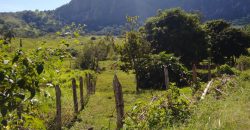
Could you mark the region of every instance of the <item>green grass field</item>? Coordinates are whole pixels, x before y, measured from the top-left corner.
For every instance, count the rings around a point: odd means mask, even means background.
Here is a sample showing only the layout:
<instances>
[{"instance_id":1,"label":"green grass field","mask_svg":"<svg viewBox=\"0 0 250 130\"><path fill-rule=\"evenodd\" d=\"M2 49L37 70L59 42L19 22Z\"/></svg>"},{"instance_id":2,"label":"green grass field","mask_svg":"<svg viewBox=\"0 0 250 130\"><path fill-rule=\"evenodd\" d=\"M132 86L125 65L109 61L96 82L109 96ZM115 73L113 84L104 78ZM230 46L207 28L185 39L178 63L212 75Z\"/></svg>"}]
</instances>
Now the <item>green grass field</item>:
<instances>
[{"instance_id":1,"label":"green grass field","mask_svg":"<svg viewBox=\"0 0 250 130\"><path fill-rule=\"evenodd\" d=\"M116 126L116 117L114 93L112 83L114 75L116 72L123 88L123 94L125 102L125 112L128 112L136 102L144 101L142 102L149 102L154 94L155 95L165 93L165 91L153 90L143 90L137 95L135 91L135 78L133 73L126 73L119 70L117 71L113 70L112 68L114 61L100 61L100 67L106 69L97 75L96 95L91 95L84 110L79 113L75 122L70 122L74 119L73 106L73 101L71 85L71 78L77 78L77 84L79 84L78 80L80 76L85 76L85 71L71 68L69 64L74 64L74 61L70 61L66 59L60 65L60 72L52 75L50 75L56 77L53 82L60 84L60 86L62 93L62 114L64 129L79 130L87 129L92 127L97 130L102 129L108 129L113 130ZM211 130L211 129L215 130L219 129L232 130L238 129L243 130L247 130L250 125L250 114L250 83L249 78L244 81L241 75L235 79L236 85L226 88L225 91L229 96L224 96L220 99L215 99L211 93L204 100L193 106L192 111L193 112L188 122L180 126L176 126L170 129L183 129L194 130L198 129ZM52 128L56 110L55 105L55 91L53 86L51 87L44 85L41 89L40 93L34 98L38 100L37 107L34 108L34 113L46 124L48 129ZM59 48L61 42L64 38L53 35L32 39L30 38L22 38L23 42L23 50L27 51L44 46L54 48ZM74 39L67 39L73 48L78 50L84 47L85 43L89 41L92 36L78 37L79 43L74 42ZM192 91L188 86L179 90L180 92L190 98ZM13 41L12 48L15 49L19 47L19 38L17 38ZM50 77L46 71L44 75L47 79ZM249 75L250 71L246 71L244 75ZM84 86L84 93L86 96L86 86ZM103 37L98 36L96 42ZM119 39L115 42L122 43ZM78 90L78 100L79 98L79 87ZM202 88L204 88L206 84L203 84ZM34 127L34 129L38 129L40 127Z\"/></svg>"}]
</instances>

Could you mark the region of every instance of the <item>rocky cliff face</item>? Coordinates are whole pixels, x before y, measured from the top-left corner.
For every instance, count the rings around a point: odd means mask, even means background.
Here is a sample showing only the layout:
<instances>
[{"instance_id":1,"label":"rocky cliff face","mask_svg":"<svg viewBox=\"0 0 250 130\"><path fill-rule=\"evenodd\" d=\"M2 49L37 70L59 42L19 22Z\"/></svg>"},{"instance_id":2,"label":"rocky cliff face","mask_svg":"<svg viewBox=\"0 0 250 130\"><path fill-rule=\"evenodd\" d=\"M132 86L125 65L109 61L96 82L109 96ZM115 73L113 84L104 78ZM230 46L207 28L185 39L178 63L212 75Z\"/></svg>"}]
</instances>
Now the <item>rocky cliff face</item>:
<instances>
[{"instance_id":1,"label":"rocky cliff face","mask_svg":"<svg viewBox=\"0 0 250 130\"><path fill-rule=\"evenodd\" d=\"M198 10L204 15L205 19L213 19L217 18L232 19L239 18L250 14L250 0L73 0L69 3L59 8L55 11L57 16L62 20L68 23L74 22L87 24L91 28L95 29L99 26L113 25L115 24L117 25L122 24L126 21L125 16L128 15L133 16L138 15L143 20L150 16L155 15L158 9L163 9L177 7L181 7L188 11Z\"/></svg>"}]
</instances>

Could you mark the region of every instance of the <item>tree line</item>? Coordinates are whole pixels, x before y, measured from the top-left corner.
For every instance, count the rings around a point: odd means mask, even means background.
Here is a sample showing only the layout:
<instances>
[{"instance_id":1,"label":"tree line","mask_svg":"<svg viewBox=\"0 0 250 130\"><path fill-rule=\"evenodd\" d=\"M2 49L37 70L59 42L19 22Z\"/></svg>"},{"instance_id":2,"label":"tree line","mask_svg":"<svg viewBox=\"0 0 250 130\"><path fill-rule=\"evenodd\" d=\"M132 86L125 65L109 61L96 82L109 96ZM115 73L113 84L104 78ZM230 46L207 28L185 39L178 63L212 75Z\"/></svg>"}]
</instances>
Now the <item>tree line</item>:
<instances>
[{"instance_id":1,"label":"tree line","mask_svg":"<svg viewBox=\"0 0 250 130\"><path fill-rule=\"evenodd\" d=\"M122 69L126 71L130 69L134 70L136 76L137 86L137 91L140 88L161 88L164 84L163 65L167 65L172 74L170 77L171 81L174 82L180 86L190 84L190 73L189 71L193 65L197 65L205 60L209 61L216 66L227 64L233 66L236 64L236 59L242 55L247 55L250 44L250 36L243 30L235 28L229 23L223 20L213 20L202 23L200 15L196 13L188 13L181 9L178 8L174 9L159 11L157 15L148 19L147 20L144 26L137 30L131 30L126 32L125 43L121 50L121 61L123 61ZM138 18L135 17L130 17L129 22L132 27Z\"/></svg>"}]
</instances>

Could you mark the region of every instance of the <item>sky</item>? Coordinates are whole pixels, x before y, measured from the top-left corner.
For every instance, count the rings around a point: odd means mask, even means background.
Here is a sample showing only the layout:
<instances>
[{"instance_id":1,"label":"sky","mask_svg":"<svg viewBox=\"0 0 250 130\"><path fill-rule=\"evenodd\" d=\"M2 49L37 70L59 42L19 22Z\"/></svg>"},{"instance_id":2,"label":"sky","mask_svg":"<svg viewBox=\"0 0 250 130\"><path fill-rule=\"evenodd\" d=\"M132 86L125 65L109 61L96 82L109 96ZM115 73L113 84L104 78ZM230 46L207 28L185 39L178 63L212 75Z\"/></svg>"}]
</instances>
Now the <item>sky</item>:
<instances>
[{"instance_id":1,"label":"sky","mask_svg":"<svg viewBox=\"0 0 250 130\"><path fill-rule=\"evenodd\" d=\"M35 10L37 9L41 11L46 10L52 10L57 8L69 2L71 0L0 0L0 12L13 12L27 10Z\"/></svg>"}]
</instances>

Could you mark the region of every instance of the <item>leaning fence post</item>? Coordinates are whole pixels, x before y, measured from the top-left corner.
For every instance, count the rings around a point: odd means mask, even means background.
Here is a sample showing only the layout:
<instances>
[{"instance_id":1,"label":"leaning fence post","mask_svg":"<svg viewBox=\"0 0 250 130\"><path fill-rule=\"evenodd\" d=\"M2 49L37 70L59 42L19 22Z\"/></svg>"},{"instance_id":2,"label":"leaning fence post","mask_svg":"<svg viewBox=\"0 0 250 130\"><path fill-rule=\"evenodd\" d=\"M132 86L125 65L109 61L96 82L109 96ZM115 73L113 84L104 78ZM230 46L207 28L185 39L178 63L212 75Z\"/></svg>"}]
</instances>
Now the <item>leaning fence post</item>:
<instances>
[{"instance_id":1,"label":"leaning fence post","mask_svg":"<svg viewBox=\"0 0 250 130\"><path fill-rule=\"evenodd\" d=\"M80 77L79 81L80 79L80 97L81 109L84 109L84 102L83 89L83 77Z\"/></svg>"},{"instance_id":2,"label":"leaning fence post","mask_svg":"<svg viewBox=\"0 0 250 130\"><path fill-rule=\"evenodd\" d=\"M115 75L113 81L113 86L115 97L116 106L117 116L117 127L116 129L118 130L122 128L123 126L124 110L124 102L123 98L122 87L118 79L117 75Z\"/></svg>"},{"instance_id":3,"label":"leaning fence post","mask_svg":"<svg viewBox=\"0 0 250 130\"><path fill-rule=\"evenodd\" d=\"M56 130L61 130L62 126L61 115L61 91L59 85L57 85L55 86L56 96L56 123L55 121L56 125Z\"/></svg>"},{"instance_id":4,"label":"leaning fence post","mask_svg":"<svg viewBox=\"0 0 250 130\"><path fill-rule=\"evenodd\" d=\"M169 87L169 75L168 68L165 64L164 66L164 73L165 79L166 91Z\"/></svg>"},{"instance_id":5,"label":"leaning fence post","mask_svg":"<svg viewBox=\"0 0 250 130\"><path fill-rule=\"evenodd\" d=\"M74 112L77 113L78 113L78 105L77 96L76 85L76 81L74 77L72 80L73 97L74 107Z\"/></svg>"}]
</instances>

